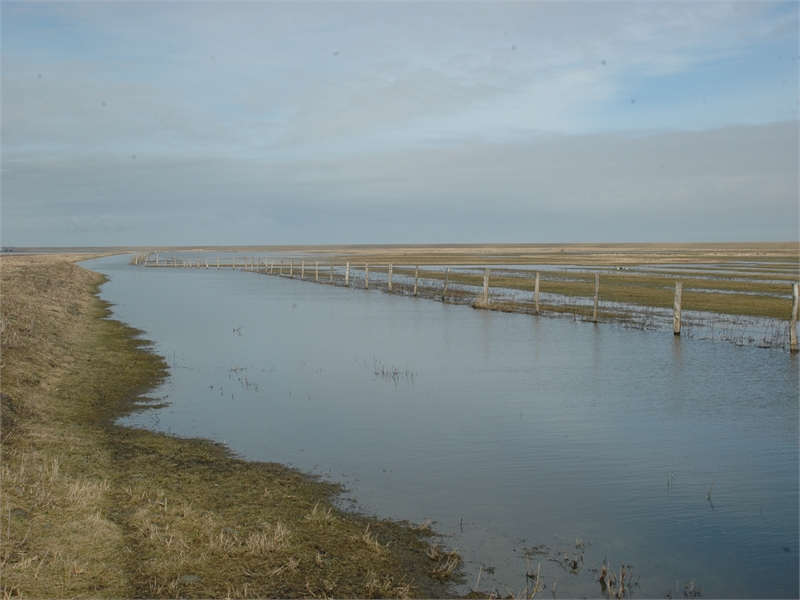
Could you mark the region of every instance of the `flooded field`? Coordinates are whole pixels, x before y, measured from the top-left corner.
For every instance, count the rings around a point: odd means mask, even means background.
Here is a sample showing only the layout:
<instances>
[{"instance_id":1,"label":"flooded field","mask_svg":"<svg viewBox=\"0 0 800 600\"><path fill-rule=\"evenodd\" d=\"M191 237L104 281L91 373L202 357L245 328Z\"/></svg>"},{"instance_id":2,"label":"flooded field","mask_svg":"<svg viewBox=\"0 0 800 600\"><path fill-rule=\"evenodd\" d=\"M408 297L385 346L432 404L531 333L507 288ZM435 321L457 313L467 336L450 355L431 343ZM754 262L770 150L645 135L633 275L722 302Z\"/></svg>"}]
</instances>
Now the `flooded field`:
<instances>
[{"instance_id":1,"label":"flooded field","mask_svg":"<svg viewBox=\"0 0 800 600\"><path fill-rule=\"evenodd\" d=\"M632 596L793 597L798 596L798 357L783 351L673 337L670 331L650 331L500 312L228 270L135 268L121 255L85 264L111 278L101 296L114 304L114 316L140 329L172 366L169 380L154 395L169 405L140 413L129 423L181 435L220 440L248 459L283 462L347 485L342 505L387 517L420 522L431 519L448 547L460 550L468 576L458 592L529 594L537 585L541 596L600 596L603 565L619 580L623 567Z\"/></svg>"}]
</instances>

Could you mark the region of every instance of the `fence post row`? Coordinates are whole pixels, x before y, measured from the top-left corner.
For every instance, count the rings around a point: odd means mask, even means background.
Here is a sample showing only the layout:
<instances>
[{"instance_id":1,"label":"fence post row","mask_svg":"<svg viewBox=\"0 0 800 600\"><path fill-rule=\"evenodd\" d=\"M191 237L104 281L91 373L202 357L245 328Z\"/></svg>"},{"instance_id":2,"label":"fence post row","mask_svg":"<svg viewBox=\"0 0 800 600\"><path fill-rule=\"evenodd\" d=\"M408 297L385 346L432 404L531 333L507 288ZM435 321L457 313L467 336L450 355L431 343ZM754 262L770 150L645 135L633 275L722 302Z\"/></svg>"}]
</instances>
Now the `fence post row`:
<instances>
[{"instance_id":1,"label":"fence post row","mask_svg":"<svg viewBox=\"0 0 800 600\"><path fill-rule=\"evenodd\" d=\"M800 351L797 338L797 323L800 318L800 284L792 283L792 307L789 325L790 351L794 353ZM682 281L675 281L673 311L673 335L681 336L682 316ZM131 262L136 266L161 266L159 253L134 253ZM599 304L600 273L595 272L594 302L592 322L597 323ZM540 314L540 272L536 271L535 275L533 300L536 314ZM262 259L254 257L244 257L242 267L246 270L260 272ZM489 303L489 287L490 269L486 267L483 274L483 306L487 307ZM202 268L202 261L182 260L179 266L177 257L172 256L173 269L181 266L185 268ZM451 267L447 267L441 296L442 301L446 301ZM276 262L265 257L263 263L264 273L273 274ZM415 265L413 295L417 297L419 288L419 265ZM393 293L393 263L388 263L388 291ZM364 265L364 281L365 289L369 289L370 279L368 261ZM349 286L350 272L350 264L347 260L345 267L345 286ZM315 260L314 282L319 282L319 260ZM331 262L329 266L329 282L334 283L334 266ZM289 260L289 276L293 278L294 258ZM284 259L280 258L279 275L284 276ZM302 260L300 278L305 280L305 260ZM230 265L232 269L237 269L237 259L233 255ZM218 255L216 263L217 271L224 266ZM169 256L164 256L163 267L169 267ZM211 268L208 258L205 258L205 269ZM150 256L154 256L153 264L150 263Z\"/></svg>"}]
</instances>

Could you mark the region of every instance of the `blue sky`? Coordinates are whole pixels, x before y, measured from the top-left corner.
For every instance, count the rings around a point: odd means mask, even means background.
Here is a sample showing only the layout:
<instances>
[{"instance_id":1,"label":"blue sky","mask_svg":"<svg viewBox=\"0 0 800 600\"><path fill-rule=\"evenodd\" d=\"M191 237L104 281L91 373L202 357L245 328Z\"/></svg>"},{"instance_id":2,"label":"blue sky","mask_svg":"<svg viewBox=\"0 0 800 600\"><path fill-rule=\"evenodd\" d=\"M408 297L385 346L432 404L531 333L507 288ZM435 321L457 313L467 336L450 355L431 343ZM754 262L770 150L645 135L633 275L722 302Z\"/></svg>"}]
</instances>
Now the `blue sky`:
<instances>
[{"instance_id":1,"label":"blue sky","mask_svg":"<svg viewBox=\"0 0 800 600\"><path fill-rule=\"evenodd\" d=\"M798 4L757 2L278 3L268 2L2 2L2 245L143 245L699 241L798 240Z\"/></svg>"}]
</instances>

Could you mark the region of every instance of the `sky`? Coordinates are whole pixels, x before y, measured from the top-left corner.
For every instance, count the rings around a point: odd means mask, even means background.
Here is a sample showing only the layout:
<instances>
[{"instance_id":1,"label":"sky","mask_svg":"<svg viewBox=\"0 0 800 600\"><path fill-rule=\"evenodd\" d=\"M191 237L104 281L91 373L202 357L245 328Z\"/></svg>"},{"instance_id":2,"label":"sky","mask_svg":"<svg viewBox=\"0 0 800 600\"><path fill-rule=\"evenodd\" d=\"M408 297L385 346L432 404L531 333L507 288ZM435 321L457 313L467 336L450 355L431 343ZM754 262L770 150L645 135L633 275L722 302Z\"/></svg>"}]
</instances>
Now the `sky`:
<instances>
[{"instance_id":1,"label":"sky","mask_svg":"<svg viewBox=\"0 0 800 600\"><path fill-rule=\"evenodd\" d=\"M356 2L4 2L0 3L2 26L2 95L0 237L3 246L203 245L793 241L800 239L798 199L798 2Z\"/></svg>"}]
</instances>

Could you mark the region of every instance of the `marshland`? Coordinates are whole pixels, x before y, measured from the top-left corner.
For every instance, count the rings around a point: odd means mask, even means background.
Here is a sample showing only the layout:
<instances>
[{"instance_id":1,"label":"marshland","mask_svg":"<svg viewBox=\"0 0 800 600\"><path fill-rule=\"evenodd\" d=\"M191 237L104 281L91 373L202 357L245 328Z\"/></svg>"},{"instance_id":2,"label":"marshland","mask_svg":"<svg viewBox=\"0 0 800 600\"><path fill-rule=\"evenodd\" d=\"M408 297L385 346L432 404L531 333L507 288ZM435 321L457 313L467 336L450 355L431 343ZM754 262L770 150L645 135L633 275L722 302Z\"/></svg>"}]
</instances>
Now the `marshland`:
<instances>
[{"instance_id":1,"label":"marshland","mask_svg":"<svg viewBox=\"0 0 800 600\"><path fill-rule=\"evenodd\" d=\"M794 597L798 579L798 361L787 345L792 283L797 281L797 253L794 245L696 247L384 248L258 248L200 251L148 249L154 255L201 264L201 269L132 266L129 253L80 263L105 277L99 299L65 300L58 291L43 312L7 300L8 281L58 281L48 268L80 274L90 288L99 278L64 261L15 272L4 257L3 339L4 449L3 481L5 593L31 595L262 596L467 595L533 597L619 596ZM677 337L670 328L673 278L691 282L684 303L690 326ZM47 339L47 318L70 324L75 338L65 355L33 356L65 342ZM775 319L775 343L746 342L754 330L733 336L745 319ZM91 521L92 552L51 546ZM700 303L709 288L742 308L730 313ZM519 271L541 274L540 311L532 310L528 277L515 277ZM487 310L475 310L485 268L494 292ZM693 313L729 326L731 334L704 334ZM334 266L334 285L314 285L316 263ZM34 373L26 377L13 357L25 340ZM591 302L596 271L601 270L600 312L593 324ZM282 258L288 268L282 277L264 271ZM241 264L236 270L211 268L236 256ZM452 286L444 303L440 296L448 265ZM427 276L412 295L416 264ZM369 263L371 288L366 290L363 266ZM79 396L93 399L91 405L67 402ZM390 262L395 286L386 294ZM146 402L131 396L131 390L145 391ZM760 309L760 295L776 305Z\"/></svg>"}]
</instances>

